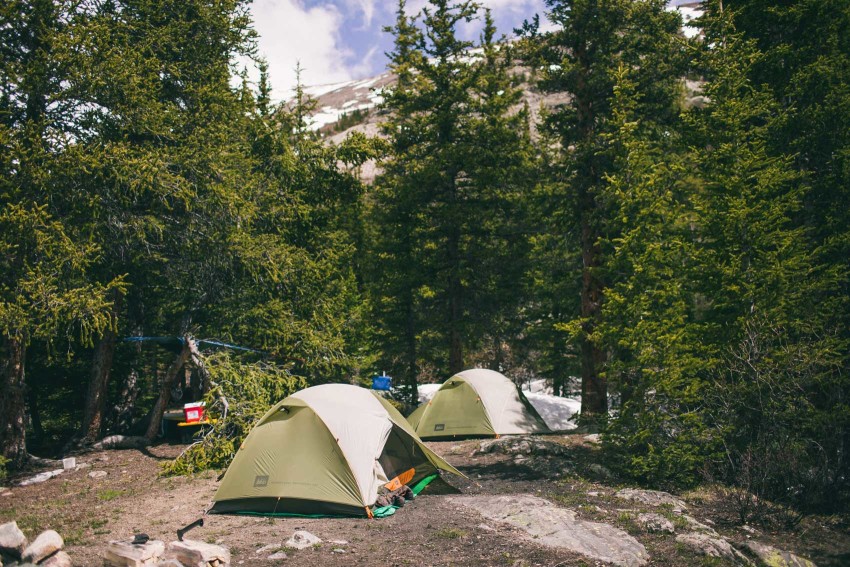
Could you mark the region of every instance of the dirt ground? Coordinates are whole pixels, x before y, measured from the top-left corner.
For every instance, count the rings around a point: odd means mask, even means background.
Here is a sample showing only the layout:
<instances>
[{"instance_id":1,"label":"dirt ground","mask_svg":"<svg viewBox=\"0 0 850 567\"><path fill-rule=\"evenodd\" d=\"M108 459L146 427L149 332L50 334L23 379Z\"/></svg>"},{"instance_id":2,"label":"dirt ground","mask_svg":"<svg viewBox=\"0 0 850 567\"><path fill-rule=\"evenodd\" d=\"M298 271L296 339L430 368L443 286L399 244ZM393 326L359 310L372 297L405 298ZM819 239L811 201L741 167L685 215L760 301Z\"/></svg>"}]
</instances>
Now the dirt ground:
<instances>
[{"instance_id":1,"label":"dirt ground","mask_svg":"<svg viewBox=\"0 0 850 567\"><path fill-rule=\"evenodd\" d=\"M210 515L186 537L229 546L233 565L455 565L574 566L598 564L587 558L537 544L515 528L485 521L473 511L453 505L447 495L534 494L577 511L580 518L612 524L631 534L647 547L651 565L724 565L720 560L696 556L668 535L646 533L633 520L638 513L653 510L613 497L620 486L598 462L599 450L581 434L547 437L568 447L568 457L526 458L495 454L473 454L481 441L435 442L427 444L466 474L468 479L447 476L429 486L420 496L388 518L375 520L335 518L271 518ZM162 444L146 450L115 450L78 455L77 462L91 465L27 487L14 486L0 495L0 522L14 520L31 539L43 529L55 529L66 539L66 550L78 566L102 565L101 555L108 540L130 540L136 532L169 542L176 539L176 530L202 516L217 489L216 472L191 477L165 478L158 475L160 464L180 453L184 446ZM752 538L812 559L820 567L850 565L850 536L847 517L809 517L790 530L772 524L739 526L727 496L718 488L704 488L680 496L688 503L690 514L735 541ZM323 543L301 551L282 548L296 529L304 529L323 539ZM267 560L277 547L287 554L286 560ZM103 478L90 478L92 471L105 471Z\"/></svg>"}]
</instances>

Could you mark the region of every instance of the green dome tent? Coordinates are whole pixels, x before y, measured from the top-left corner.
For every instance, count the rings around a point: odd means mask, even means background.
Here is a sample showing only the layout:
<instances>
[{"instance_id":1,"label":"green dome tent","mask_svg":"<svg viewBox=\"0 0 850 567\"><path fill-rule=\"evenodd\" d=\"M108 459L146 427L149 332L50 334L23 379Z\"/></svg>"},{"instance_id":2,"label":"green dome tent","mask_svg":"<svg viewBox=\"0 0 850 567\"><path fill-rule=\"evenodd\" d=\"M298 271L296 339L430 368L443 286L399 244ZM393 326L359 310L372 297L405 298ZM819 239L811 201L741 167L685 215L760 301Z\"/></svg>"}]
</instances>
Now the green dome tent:
<instances>
[{"instance_id":1,"label":"green dome tent","mask_svg":"<svg viewBox=\"0 0 850 567\"><path fill-rule=\"evenodd\" d=\"M246 438L224 476L214 499L210 513L250 513L274 515L346 515L369 516L382 484L391 489L406 484L419 491L442 470L464 476L424 445L402 415L384 399L363 388L341 384L327 384L301 390L278 403L264 415Z\"/></svg>"},{"instance_id":2,"label":"green dome tent","mask_svg":"<svg viewBox=\"0 0 850 567\"><path fill-rule=\"evenodd\" d=\"M407 418L421 439L434 439L450 437L471 437L545 433L551 432L545 422L516 385L503 375L495 371L483 369L472 369L458 373L444 383L429 402L423 404Z\"/></svg>"}]
</instances>

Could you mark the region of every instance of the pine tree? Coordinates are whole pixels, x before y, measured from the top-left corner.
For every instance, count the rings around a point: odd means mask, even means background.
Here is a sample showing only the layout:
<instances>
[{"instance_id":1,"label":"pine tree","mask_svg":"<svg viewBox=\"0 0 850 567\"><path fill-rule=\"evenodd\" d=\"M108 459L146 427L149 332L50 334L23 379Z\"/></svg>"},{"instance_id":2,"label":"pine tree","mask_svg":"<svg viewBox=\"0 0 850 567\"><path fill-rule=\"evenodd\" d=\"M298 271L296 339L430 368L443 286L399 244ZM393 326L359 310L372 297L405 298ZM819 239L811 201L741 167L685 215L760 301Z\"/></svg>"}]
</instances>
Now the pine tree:
<instances>
[{"instance_id":1,"label":"pine tree","mask_svg":"<svg viewBox=\"0 0 850 567\"><path fill-rule=\"evenodd\" d=\"M553 186L566 189L555 218L565 224L554 227L553 232L575 235L577 248L581 251L579 313L576 319L552 322L556 329L565 329L578 344L582 383L582 415L586 420L606 417L608 388L605 366L608 361L608 352L598 330L608 282L604 274L605 259L600 240L609 236L609 213L600 198L605 177L615 172L614 156L607 141L613 129L612 110L615 71L623 65L631 70L631 79L641 96L637 113L647 121L661 123L674 119L676 112L673 97L681 71L676 39L679 32L679 16L665 11L665 2L651 0L598 2L590 0L547 0L549 18L557 28L539 38L533 23L524 27L531 39L530 62L541 71L539 85L544 91L569 93L570 101L551 110L543 125L560 141L559 172Z\"/></svg>"},{"instance_id":2,"label":"pine tree","mask_svg":"<svg viewBox=\"0 0 850 567\"><path fill-rule=\"evenodd\" d=\"M510 56L505 46L497 41L491 16L485 15L480 54L470 51L474 44L457 38L457 26L477 20L479 7L471 2L434 1L415 20L406 15L404 2L400 3L396 24L390 31L395 35L395 50L391 55L391 68L399 80L383 104L391 115L383 127L391 147L374 199L375 254L381 259L372 269L374 305L387 342L386 362L401 364L403 380L413 396L418 375L461 371L471 352L487 338L498 346L510 331L511 310L519 306L519 296L510 293L522 271L523 239L516 231L521 222L519 195L526 185L530 154L525 112L510 114L518 103L518 93L509 80ZM505 259L510 257L515 271L505 269Z\"/></svg>"}]
</instances>

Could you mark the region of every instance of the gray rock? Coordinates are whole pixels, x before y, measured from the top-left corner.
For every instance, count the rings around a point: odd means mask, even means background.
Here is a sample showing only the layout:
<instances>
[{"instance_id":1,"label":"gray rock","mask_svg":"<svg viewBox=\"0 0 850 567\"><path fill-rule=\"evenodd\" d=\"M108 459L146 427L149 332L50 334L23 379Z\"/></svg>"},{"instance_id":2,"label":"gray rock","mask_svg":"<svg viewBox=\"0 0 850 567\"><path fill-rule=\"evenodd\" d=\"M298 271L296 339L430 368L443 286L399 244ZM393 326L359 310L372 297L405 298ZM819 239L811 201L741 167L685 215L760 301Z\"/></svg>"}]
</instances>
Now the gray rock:
<instances>
[{"instance_id":1,"label":"gray rock","mask_svg":"<svg viewBox=\"0 0 850 567\"><path fill-rule=\"evenodd\" d=\"M606 467L598 463L592 463L586 468L591 472L598 477L605 479L612 479L615 475Z\"/></svg>"},{"instance_id":2,"label":"gray rock","mask_svg":"<svg viewBox=\"0 0 850 567\"><path fill-rule=\"evenodd\" d=\"M666 518L658 514L652 513L648 513L644 514L639 514L636 522L649 532L664 533L674 533L675 529L673 523Z\"/></svg>"},{"instance_id":3,"label":"gray rock","mask_svg":"<svg viewBox=\"0 0 850 567\"><path fill-rule=\"evenodd\" d=\"M277 544L270 544L262 546L255 551L256 554L263 554L271 551L275 551L281 548L281 545Z\"/></svg>"},{"instance_id":4,"label":"gray rock","mask_svg":"<svg viewBox=\"0 0 850 567\"><path fill-rule=\"evenodd\" d=\"M271 561L278 560L284 560L288 558L288 556L285 552L281 551L268 556L267 560L273 560Z\"/></svg>"},{"instance_id":5,"label":"gray rock","mask_svg":"<svg viewBox=\"0 0 850 567\"><path fill-rule=\"evenodd\" d=\"M63 551L58 551L39 564L39 567L73 567L73 564L69 555Z\"/></svg>"},{"instance_id":6,"label":"gray rock","mask_svg":"<svg viewBox=\"0 0 850 567\"><path fill-rule=\"evenodd\" d=\"M532 542L550 547L568 550L601 561L627 567L638 567L646 564L649 556L644 546L625 532L608 524L584 521L577 518L574 511L559 507L544 499L529 495L507 495L503 496L471 496L451 498L451 502L477 511L489 520L507 523L526 532Z\"/></svg>"},{"instance_id":7,"label":"gray rock","mask_svg":"<svg viewBox=\"0 0 850 567\"><path fill-rule=\"evenodd\" d=\"M39 535L22 553L22 561L27 562L38 563L62 548L64 544L62 537L55 530L46 530Z\"/></svg>"},{"instance_id":8,"label":"gray rock","mask_svg":"<svg viewBox=\"0 0 850 567\"><path fill-rule=\"evenodd\" d=\"M346 550L342 548L333 548L332 551L333 553L337 553L341 554L346 553Z\"/></svg>"},{"instance_id":9,"label":"gray rock","mask_svg":"<svg viewBox=\"0 0 850 567\"><path fill-rule=\"evenodd\" d=\"M490 532L495 532L496 530L490 526L486 524L483 523L476 526L483 531Z\"/></svg>"},{"instance_id":10,"label":"gray rock","mask_svg":"<svg viewBox=\"0 0 850 567\"><path fill-rule=\"evenodd\" d=\"M316 536L305 530L297 530L290 539L285 542L285 546L291 548L301 550L322 542L322 540Z\"/></svg>"},{"instance_id":11,"label":"gray rock","mask_svg":"<svg viewBox=\"0 0 850 567\"><path fill-rule=\"evenodd\" d=\"M742 554L732 547L730 543L724 539L710 536L702 533L691 532L693 533L683 534L676 536L676 541L689 547L699 554L714 557L722 558L732 562L741 562L751 564Z\"/></svg>"},{"instance_id":12,"label":"gray rock","mask_svg":"<svg viewBox=\"0 0 850 567\"><path fill-rule=\"evenodd\" d=\"M207 567L211 563L225 566L230 565L231 556L229 550L224 547L194 540L171 541L166 547L163 559L176 559L187 567Z\"/></svg>"},{"instance_id":13,"label":"gray rock","mask_svg":"<svg viewBox=\"0 0 850 567\"><path fill-rule=\"evenodd\" d=\"M65 472L64 469L55 469L57 470L48 471L37 474L20 482L18 486L26 486L41 483L46 481Z\"/></svg>"},{"instance_id":14,"label":"gray rock","mask_svg":"<svg viewBox=\"0 0 850 567\"><path fill-rule=\"evenodd\" d=\"M786 551L780 550L768 545L753 541L747 541L742 544L742 547L751 553L763 563L771 567L816 567L815 563L810 560L797 556L794 554Z\"/></svg>"},{"instance_id":15,"label":"gray rock","mask_svg":"<svg viewBox=\"0 0 850 567\"><path fill-rule=\"evenodd\" d=\"M499 453L509 455L564 456L568 454L568 449L562 445L549 441L527 436L515 437L508 436L497 439L486 440L480 443L479 448L472 454L478 454Z\"/></svg>"},{"instance_id":16,"label":"gray rock","mask_svg":"<svg viewBox=\"0 0 850 567\"><path fill-rule=\"evenodd\" d=\"M584 436L583 439L588 442L591 443L596 444L600 443L600 436L597 432L593 434L589 434Z\"/></svg>"},{"instance_id":17,"label":"gray rock","mask_svg":"<svg viewBox=\"0 0 850 567\"><path fill-rule=\"evenodd\" d=\"M20 558L23 552L27 547L27 539L23 533L18 527L15 521L0 525L0 553L4 553L16 558Z\"/></svg>"},{"instance_id":18,"label":"gray rock","mask_svg":"<svg viewBox=\"0 0 850 567\"><path fill-rule=\"evenodd\" d=\"M617 492L615 496L622 499L635 501L649 506L656 507L664 505L672 506L674 512L678 511L680 512L687 509L687 505L681 500L666 492L640 489L626 488Z\"/></svg>"},{"instance_id":19,"label":"gray rock","mask_svg":"<svg viewBox=\"0 0 850 567\"><path fill-rule=\"evenodd\" d=\"M124 541L109 541L103 556L105 567L139 567L143 565L149 565L159 561L165 550L165 543L159 540L149 540L148 543L135 545Z\"/></svg>"},{"instance_id":20,"label":"gray rock","mask_svg":"<svg viewBox=\"0 0 850 567\"><path fill-rule=\"evenodd\" d=\"M92 464L84 462L76 465L75 470L83 470L89 468L91 468Z\"/></svg>"},{"instance_id":21,"label":"gray rock","mask_svg":"<svg viewBox=\"0 0 850 567\"><path fill-rule=\"evenodd\" d=\"M685 514L681 514L683 519L688 522L688 526L691 531L704 533L715 537L719 537L719 534L714 529L707 525L700 522L691 516Z\"/></svg>"},{"instance_id":22,"label":"gray rock","mask_svg":"<svg viewBox=\"0 0 850 567\"><path fill-rule=\"evenodd\" d=\"M93 471L89 473L88 474L89 477L93 479L97 479L106 477L108 473L106 471L100 470L96 470L98 471Z\"/></svg>"},{"instance_id":23,"label":"gray rock","mask_svg":"<svg viewBox=\"0 0 850 567\"><path fill-rule=\"evenodd\" d=\"M133 436L114 435L106 437L92 446L92 450L117 449L137 449L145 447L149 445L150 441L141 436Z\"/></svg>"}]
</instances>

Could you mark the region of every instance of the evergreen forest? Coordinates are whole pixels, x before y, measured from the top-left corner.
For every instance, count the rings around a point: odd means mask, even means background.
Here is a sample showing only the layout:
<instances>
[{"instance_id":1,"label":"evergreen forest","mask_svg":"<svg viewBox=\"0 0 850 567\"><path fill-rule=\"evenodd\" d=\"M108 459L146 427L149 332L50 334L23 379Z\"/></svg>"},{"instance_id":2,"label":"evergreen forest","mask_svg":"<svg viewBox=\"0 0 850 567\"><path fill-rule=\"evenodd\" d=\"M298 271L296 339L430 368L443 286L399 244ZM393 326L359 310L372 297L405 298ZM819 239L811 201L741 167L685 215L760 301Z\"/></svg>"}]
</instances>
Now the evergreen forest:
<instances>
[{"instance_id":1,"label":"evergreen forest","mask_svg":"<svg viewBox=\"0 0 850 567\"><path fill-rule=\"evenodd\" d=\"M301 387L330 382L363 384L384 371L393 377L398 407L413 409L418 384L443 381L466 367L494 368L517 381L544 377L558 395L581 395L580 427L600 432L612 469L647 487L673 488L718 481L803 512L845 510L850 498L850 5L846 0L705 0L688 36L665 0L546 0L546 16L530 17L518 30L497 30L490 12L473 0L431 0L416 14L399 0L388 69L397 81L383 92L378 136L355 133L335 145L310 126L315 104L300 86L291 100L274 101L267 63L259 56L247 0L6 0L0 4L0 478L38 457L54 457L114 434L157 437L162 413L184 376L212 411L225 412L213 435L174 465L173 473L226 466L250 426L274 403ZM536 108L523 101L524 89L559 101ZM364 182L361 168L377 163L376 179ZM475 41L464 40L469 25L481 30ZM243 68L251 60L260 80Z\"/></svg>"}]
</instances>

